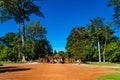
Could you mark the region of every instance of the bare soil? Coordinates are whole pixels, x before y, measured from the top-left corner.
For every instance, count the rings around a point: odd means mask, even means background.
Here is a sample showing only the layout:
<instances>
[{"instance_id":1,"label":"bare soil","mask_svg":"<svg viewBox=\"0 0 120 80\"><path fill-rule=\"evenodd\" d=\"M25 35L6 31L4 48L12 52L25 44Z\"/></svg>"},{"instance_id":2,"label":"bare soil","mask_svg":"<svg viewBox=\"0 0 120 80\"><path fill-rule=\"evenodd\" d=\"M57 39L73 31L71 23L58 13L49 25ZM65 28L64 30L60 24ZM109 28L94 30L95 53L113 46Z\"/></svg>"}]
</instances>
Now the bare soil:
<instances>
[{"instance_id":1,"label":"bare soil","mask_svg":"<svg viewBox=\"0 0 120 80\"><path fill-rule=\"evenodd\" d=\"M108 74L116 72L115 71L107 69L106 68L108 67L94 66L88 65L84 65L80 64L82 65L70 64L19 64L17 65L10 65L0 66L0 80L94 80L95 77L101 75Z\"/></svg>"}]
</instances>

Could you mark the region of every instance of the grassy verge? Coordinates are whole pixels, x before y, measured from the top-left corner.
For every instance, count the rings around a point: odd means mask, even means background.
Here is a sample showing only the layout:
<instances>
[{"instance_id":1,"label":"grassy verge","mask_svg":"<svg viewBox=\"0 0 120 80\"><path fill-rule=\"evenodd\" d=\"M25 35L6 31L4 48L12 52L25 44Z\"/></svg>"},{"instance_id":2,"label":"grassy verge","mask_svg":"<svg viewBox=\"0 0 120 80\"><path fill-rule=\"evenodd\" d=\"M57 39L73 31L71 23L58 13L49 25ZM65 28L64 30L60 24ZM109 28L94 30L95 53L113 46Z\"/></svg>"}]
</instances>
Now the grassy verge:
<instances>
[{"instance_id":1,"label":"grassy verge","mask_svg":"<svg viewBox=\"0 0 120 80\"><path fill-rule=\"evenodd\" d=\"M109 70L113 70L120 71L120 68L109 68Z\"/></svg>"},{"instance_id":2,"label":"grassy verge","mask_svg":"<svg viewBox=\"0 0 120 80\"><path fill-rule=\"evenodd\" d=\"M1 62L0 61L0 65L7 64L23 64L23 62L13 62L9 61L3 62L5 61Z\"/></svg>"},{"instance_id":3,"label":"grassy verge","mask_svg":"<svg viewBox=\"0 0 120 80\"><path fill-rule=\"evenodd\" d=\"M94 80L120 80L120 73L115 73L113 74L112 74L101 76L95 78Z\"/></svg>"},{"instance_id":4,"label":"grassy verge","mask_svg":"<svg viewBox=\"0 0 120 80\"><path fill-rule=\"evenodd\" d=\"M107 66L113 66L120 65L120 64L116 63L104 62L86 62L86 64L94 65Z\"/></svg>"}]
</instances>

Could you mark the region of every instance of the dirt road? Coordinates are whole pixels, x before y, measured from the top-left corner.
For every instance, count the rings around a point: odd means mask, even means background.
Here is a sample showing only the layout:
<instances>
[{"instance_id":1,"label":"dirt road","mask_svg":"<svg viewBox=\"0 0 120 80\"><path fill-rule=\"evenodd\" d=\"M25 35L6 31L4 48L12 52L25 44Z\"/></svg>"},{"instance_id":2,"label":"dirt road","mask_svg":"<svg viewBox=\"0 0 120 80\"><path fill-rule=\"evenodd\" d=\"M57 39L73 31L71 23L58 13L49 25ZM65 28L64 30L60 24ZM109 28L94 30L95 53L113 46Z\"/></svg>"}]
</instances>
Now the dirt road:
<instances>
[{"instance_id":1,"label":"dirt road","mask_svg":"<svg viewBox=\"0 0 120 80\"><path fill-rule=\"evenodd\" d=\"M96 66L81 65L69 64L21 64L17 65L1 66L0 69L0 80L93 80L96 76L106 74L112 73L115 71L111 71L106 69L102 67Z\"/></svg>"}]
</instances>

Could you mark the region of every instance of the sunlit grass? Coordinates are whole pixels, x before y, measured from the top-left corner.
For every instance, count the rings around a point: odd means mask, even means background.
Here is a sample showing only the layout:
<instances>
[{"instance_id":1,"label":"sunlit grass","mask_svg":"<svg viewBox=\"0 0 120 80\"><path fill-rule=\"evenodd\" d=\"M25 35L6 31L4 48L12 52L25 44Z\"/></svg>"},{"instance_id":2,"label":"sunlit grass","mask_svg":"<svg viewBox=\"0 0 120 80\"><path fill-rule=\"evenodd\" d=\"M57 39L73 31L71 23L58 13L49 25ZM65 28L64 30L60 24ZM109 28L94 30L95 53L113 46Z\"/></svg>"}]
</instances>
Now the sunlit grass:
<instances>
[{"instance_id":1,"label":"sunlit grass","mask_svg":"<svg viewBox=\"0 0 120 80\"><path fill-rule=\"evenodd\" d=\"M109 70L113 70L120 71L120 68L109 68Z\"/></svg>"},{"instance_id":2,"label":"sunlit grass","mask_svg":"<svg viewBox=\"0 0 120 80\"><path fill-rule=\"evenodd\" d=\"M0 63L1 65L6 64L22 64L24 63L20 61L16 62L6 61L1 61Z\"/></svg>"},{"instance_id":3,"label":"sunlit grass","mask_svg":"<svg viewBox=\"0 0 120 80\"><path fill-rule=\"evenodd\" d=\"M101 76L95 78L94 80L120 80L120 73L115 73L113 74L112 74Z\"/></svg>"},{"instance_id":4,"label":"sunlit grass","mask_svg":"<svg viewBox=\"0 0 120 80\"><path fill-rule=\"evenodd\" d=\"M87 64L94 65L99 65L103 66L101 65L106 66L113 66L120 65L120 64L116 63L104 62L86 62Z\"/></svg>"}]
</instances>

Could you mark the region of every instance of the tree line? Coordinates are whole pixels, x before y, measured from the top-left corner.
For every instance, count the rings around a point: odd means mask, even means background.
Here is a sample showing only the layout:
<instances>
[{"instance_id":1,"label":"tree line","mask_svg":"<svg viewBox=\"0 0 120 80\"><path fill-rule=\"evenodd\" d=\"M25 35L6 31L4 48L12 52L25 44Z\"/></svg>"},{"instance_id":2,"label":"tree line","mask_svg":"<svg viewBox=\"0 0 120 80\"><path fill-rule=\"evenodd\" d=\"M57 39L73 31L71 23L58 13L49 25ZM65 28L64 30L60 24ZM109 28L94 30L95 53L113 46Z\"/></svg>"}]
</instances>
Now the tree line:
<instances>
[{"instance_id":1,"label":"tree line","mask_svg":"<svg viewBox=\"0 0 120 80\"><path fill-rule=\"evenodd\" d=\"M74 27L71 31L67 39L66 47L67 53L68 53L70 57L72 57L76 59L78 59L83 62L88 61L93 61L106 62L104 61L111 62L120 62L120 38L114 35L115 31L116 30L112 29L113 25L115 28L119 28L120 24L120 1L118 0L108 0L108 2L107 6L109 7L113 7L114 11L113 18L113 22L105 24L104 21L104 19L100 17L96 17L92 19L90 19L90 23L88 25L84 26L82 26Z\"/></svg>"},{"instance_id":2,"label":"tree line","mask_svg":"<svg viewBox=\"0 0 120 80\"><path fill-rule=\"evenodd\" d=\"M55 51L53 52L50 42L47 40L46 36L47 32L45 28L40 24L38 20L28 23L30 24L25 25L25 21L30 21L29 15L34 14L40 17L45 17L41 11L41 7L40 6L36 4L36 1L40 2L41 0L40 1L36 0L0 0L0 22L5 22L10 19L14 19L14 20L18 25L18 33L12 33L14 32L8 33L2 37L0 37L0 60L5 61L23 61L23 62L27 60L35 60L41 57L44 58L46 58L51 55L53 56L57 53L59 53L61 55L59 56L71 58L82 61L83 62L89 61L110 62L119 62L120 60L120 38L115 35L114 36L115 30L111 28L114 27L112 26L119 28L120 22L119 15L120 17L120 1L118 0L108 0L108 4L105 4L109 7L114 7L113 22L109 23L105 23L103 18L99 17L96 17L92 19L90 19L90 23L89 23L85 26L81 26L73 27L67 39L67 42L65 47L66 49L66 53L65 51L61 51L57 52ZM19 29L23 28L22 29L22 30Z\"/></svg>"},{"instance_id":3,"label":"tree line","mask_svg":"<svg viewBox=\"0 0 120 80\"><path fill-rule=\"evenodd\" d=\"M25 59L24 60L29 61L36 60L40 58L46 58L50 55L52 55L52 48L50 43L47 39L46 36L47 32L45 28L41 25L40 25L39 21L33 21L35 22L30 22L29 25L25 26L25 45L23 50L22 44L22 40L23 39L19 38L19 35L15 33L11 32L6 34L5 36L1 37L0 38L0 60L3 61L10 61L14 62L21 61L23 60L23 55L26 57L24 57ZM21 37L21 32L20 35Z\"/></svg>"},{"instance_id":4,"label":"tree line","mask_svg":"<svg viewBox=\"0 0 120 80\"><path fill-rule=\"evenodd\" d=\"M104 24L103 19L101 17L97 17L93 19L90 19L90 23L89 24L85 26L75 27L71 30L70 34L67 39L66 49L67 51L71 56L72 57L76 59L79 59L84 62L85 61L97 61L102 62L103 60L103 62L107 61L112 62L118 62L120 61L119 56L120 58L120 47L119 49L120 45L119 39L118 37L114 35L114 31L115 30L111 29L111 25L109 24Z\"/></svg>"},{"instance_id":5,"label":"tree line","mask_svg":"<svg viewBox=\"0 0 120 80\"><path fill-rule=\"evenodd\" d=\"M30 20L29 16L32 14L34 14L40 17L43 17L44 19L44 16L40 9L42 8L39 5L35 4L42 1L40 0L0 0L0 22L5 22L10 19L14 19L14 20L18 25L18 34L11 32L13 33L8 33L4 36L0 38L0 60L6 61L10 60L11 61L20 61L22 60L23 62L27 60L31 60L38 59L38 57L45 57L50 54L52 53L52 48L48 40L47 39L45 34L47 33L46 29L40 25L39 21L35 21L31 23L30 24L30 25L25 26L25 22ZM22 29L22 30L19 29L23 28Z\"/></svg>"}]
</instances>

